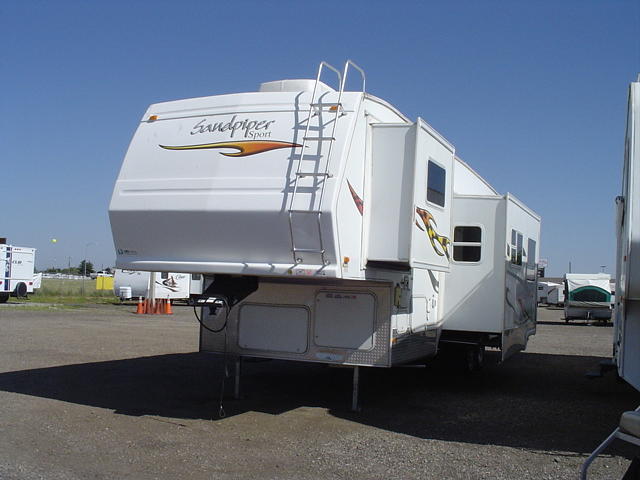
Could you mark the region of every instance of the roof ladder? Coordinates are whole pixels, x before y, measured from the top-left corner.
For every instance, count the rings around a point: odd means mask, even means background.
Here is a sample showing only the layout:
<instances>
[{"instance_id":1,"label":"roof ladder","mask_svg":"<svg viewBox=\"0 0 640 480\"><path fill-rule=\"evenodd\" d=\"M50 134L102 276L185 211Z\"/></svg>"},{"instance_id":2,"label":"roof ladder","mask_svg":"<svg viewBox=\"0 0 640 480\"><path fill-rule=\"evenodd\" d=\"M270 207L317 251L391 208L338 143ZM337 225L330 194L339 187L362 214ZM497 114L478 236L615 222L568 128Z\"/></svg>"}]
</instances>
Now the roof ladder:
<instances>
[{"instance_id":1,"label":"roof ladder","mask_svg":"<svg viewBox=\"0 0 640 480\"><path fill-rule=\"evenodd\" d=\"M346 81L346 77L349 66L356 68L362 74L364 92L365 80L364 71L349 59L345 65L343 73L326 62L320 62L307 114L306 125L296 167L293 191L290 197L288 212L292 256L295 264L309 263L304 261L304 256L299 254L309 253L319 255L323 266L328 264L322 233L321 219L322 215L322 204L327 179L333 177L329 170L332 151L336 139L335 134L338 120L343 114L342 97ZM294 230L294 215L314 215L316 219L317 235L317 248L300 247L296 245ZM336 103L323 103L318 101L317 95L322 74L324 68L331 70L338 76L339 89ZM312 195L308 209L297 208L295 201L299 191L300 178L310 177L314 178L314 186L319 182L320 190L317 200ZM319 168L319 163L322 156L308 154L304 153L309 145L317 145L318 153L327 142L328 144L324 169ZM331 132L328 136L323 135L322 112L333 113ZM318 119L318 135L310 135L311 121L316 115ZM303 168L303 160L316 161L316 169Z\"/></svg>"}]
</instances>

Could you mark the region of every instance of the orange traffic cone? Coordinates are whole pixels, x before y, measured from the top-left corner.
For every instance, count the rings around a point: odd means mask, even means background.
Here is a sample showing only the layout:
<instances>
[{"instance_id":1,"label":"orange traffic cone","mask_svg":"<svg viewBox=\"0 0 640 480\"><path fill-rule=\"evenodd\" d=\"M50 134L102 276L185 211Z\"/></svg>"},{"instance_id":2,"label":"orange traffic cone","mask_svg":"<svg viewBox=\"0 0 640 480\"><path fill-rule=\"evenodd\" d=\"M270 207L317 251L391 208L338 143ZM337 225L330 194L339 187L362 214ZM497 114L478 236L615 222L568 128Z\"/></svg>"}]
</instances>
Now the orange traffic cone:
<instances>
[{"instance_id":1,"label":"orange traffic cone","mask_svg":"<svg viewBox=\"0 0 640 480\"><path fill-rule=\"evenodd\" d=\"M144 306L142 302L142 297L139 297L136 312L134 313L139 314L143 314L145 313L144 308Z\"/></svg>"},{"instance_id":2,"label":"orange traffic cone","mask_svg":"<svg viewBox=\"0 0 640 480\"><path fill-rule=\"evenodd\" d=\"M163 310L162 301L157 299L155 301L155 305L154 314L162 314Z\"/></svg>"},{"instance_id":3,"label":"orange traffic cone","mask_svg":"<svg viewBox=\"0 0 640 480\"><path fill-rule=\"evenodd\" d=\"M164 313L168 315L172 315L173 313L172 309L171 300L170 299L166 299L165 308Z\"/></svg>"}]
</instances>

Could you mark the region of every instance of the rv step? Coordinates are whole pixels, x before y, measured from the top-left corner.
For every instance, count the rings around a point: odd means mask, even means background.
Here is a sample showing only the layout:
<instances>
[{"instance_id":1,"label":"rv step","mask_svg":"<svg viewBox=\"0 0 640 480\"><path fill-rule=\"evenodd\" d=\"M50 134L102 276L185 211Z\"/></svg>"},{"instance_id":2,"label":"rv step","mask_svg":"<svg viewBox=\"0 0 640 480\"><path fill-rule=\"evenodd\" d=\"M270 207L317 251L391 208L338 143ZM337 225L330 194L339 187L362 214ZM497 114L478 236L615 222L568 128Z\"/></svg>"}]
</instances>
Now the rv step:
<instances>
[{"instance_id":1,"label":"rv step","mask_svg":"<svg viewBox=\"0 0 640 480\"><path fill-rule=\"evenodd\" d=\"M323 213L319 210L307 210L291 209L293 210L288 210L289 213L307 214L311 214L311 213L315 214L319 214Z\"/></svg>"},{"instance_id":2,"label":"rv step","mask_svg":"<svg viewBox=\"0 0 640 480\"><path fill-rule=\"evenodd\" d=\"M335 139L335 137L303 137L303 140L324 141L334 141Z\"/></svg>"},{"instance_id":3,"label":"rv step","mask_svg":"<svg viewBox=\"0 0 640 480\"><path fill-rule=\"evenodd\" d=\"M319 177L332 177L332 174L325 172L296 172L296 175L300 177L312 176Z\"/></svg>"},{"instance_id":4,"label":"rv step","mask_svg":"<svg viewBox=\"0 0 640 480\"><path fill-rule=\"evenodd\" d=\"M293 248L292 250L293 252L312 253L324 254L326 250L322 249L318 249L300 248Z\"/></svg>"}]
</instances>

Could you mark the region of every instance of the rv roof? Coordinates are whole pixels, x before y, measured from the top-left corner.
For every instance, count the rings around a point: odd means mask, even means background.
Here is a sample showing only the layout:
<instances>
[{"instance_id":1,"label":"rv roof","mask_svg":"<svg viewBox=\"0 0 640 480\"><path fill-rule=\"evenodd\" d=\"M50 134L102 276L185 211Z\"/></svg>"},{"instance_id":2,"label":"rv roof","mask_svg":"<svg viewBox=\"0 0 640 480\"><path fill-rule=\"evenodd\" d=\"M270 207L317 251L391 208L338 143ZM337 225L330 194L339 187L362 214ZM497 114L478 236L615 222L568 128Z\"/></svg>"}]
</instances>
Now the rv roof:
<instances>
[{"instance_id":1,"label":"rv roof","mask_svg":"<svg viewBox=\"0 0 640 480\"><path fill-rule=\"evenodd\" d=\"M586 280L587 279L610 279L611 275L607 273L596 273L588 274L570 273L566 273L564 278L578 280L582 279Z\"/></svg>"},{"instance_id":2,"label":"rv roof","mask_svg":"<svg viewBox=\"0 0 640 480\"><path fill-rule=\"evenodd\" d=\"M261 83L258 92L290 92L313 91L315 83L315 80L309 79L287 79L283 80L279 80ZM318 89L316 93L319 94L330 92L335 92L335 90L322 82L318 82Z\"/></svg>"}]
</instances>

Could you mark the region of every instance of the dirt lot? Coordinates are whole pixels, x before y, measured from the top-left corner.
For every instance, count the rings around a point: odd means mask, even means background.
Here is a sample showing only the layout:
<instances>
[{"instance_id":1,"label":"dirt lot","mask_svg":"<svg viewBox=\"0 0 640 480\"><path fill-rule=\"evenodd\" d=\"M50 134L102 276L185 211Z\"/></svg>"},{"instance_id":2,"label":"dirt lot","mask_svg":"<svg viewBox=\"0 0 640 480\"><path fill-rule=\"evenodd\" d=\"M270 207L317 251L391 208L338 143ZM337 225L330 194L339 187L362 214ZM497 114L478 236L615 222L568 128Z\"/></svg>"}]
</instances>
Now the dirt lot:
<instances>
[{"instance_id":1,"label":"dirt lot","mask_svg":"<svg viewBox=\"0 0 640 480\"><path fill-rule=\"evenodd\" d=\"M537 479L575 478L582 459L616 426L619 414L640 404L640 394L611 375L591 381L583 375L611 353L611 327L592 326L578 321L565 326L561 311L541 309L538 330L527 351L498 366L491 354L482 373L468 376L449 362L435 361L426 368L370 369L361 373L362 414L350 413L351 370L274 361L245 363L241 400L225 399L226 419L216 418L223 363L214 356L197 354L198 327L189 308L179 308L173 317L135 316L131 306L106 306L68 310L33 310L7 304L0 308L0 479L154 479L319 479L384 479L395 478L454 479ZM592 467L592 478L620 478L633 450L617 444Z\"/></svg>"}]
</instances>

